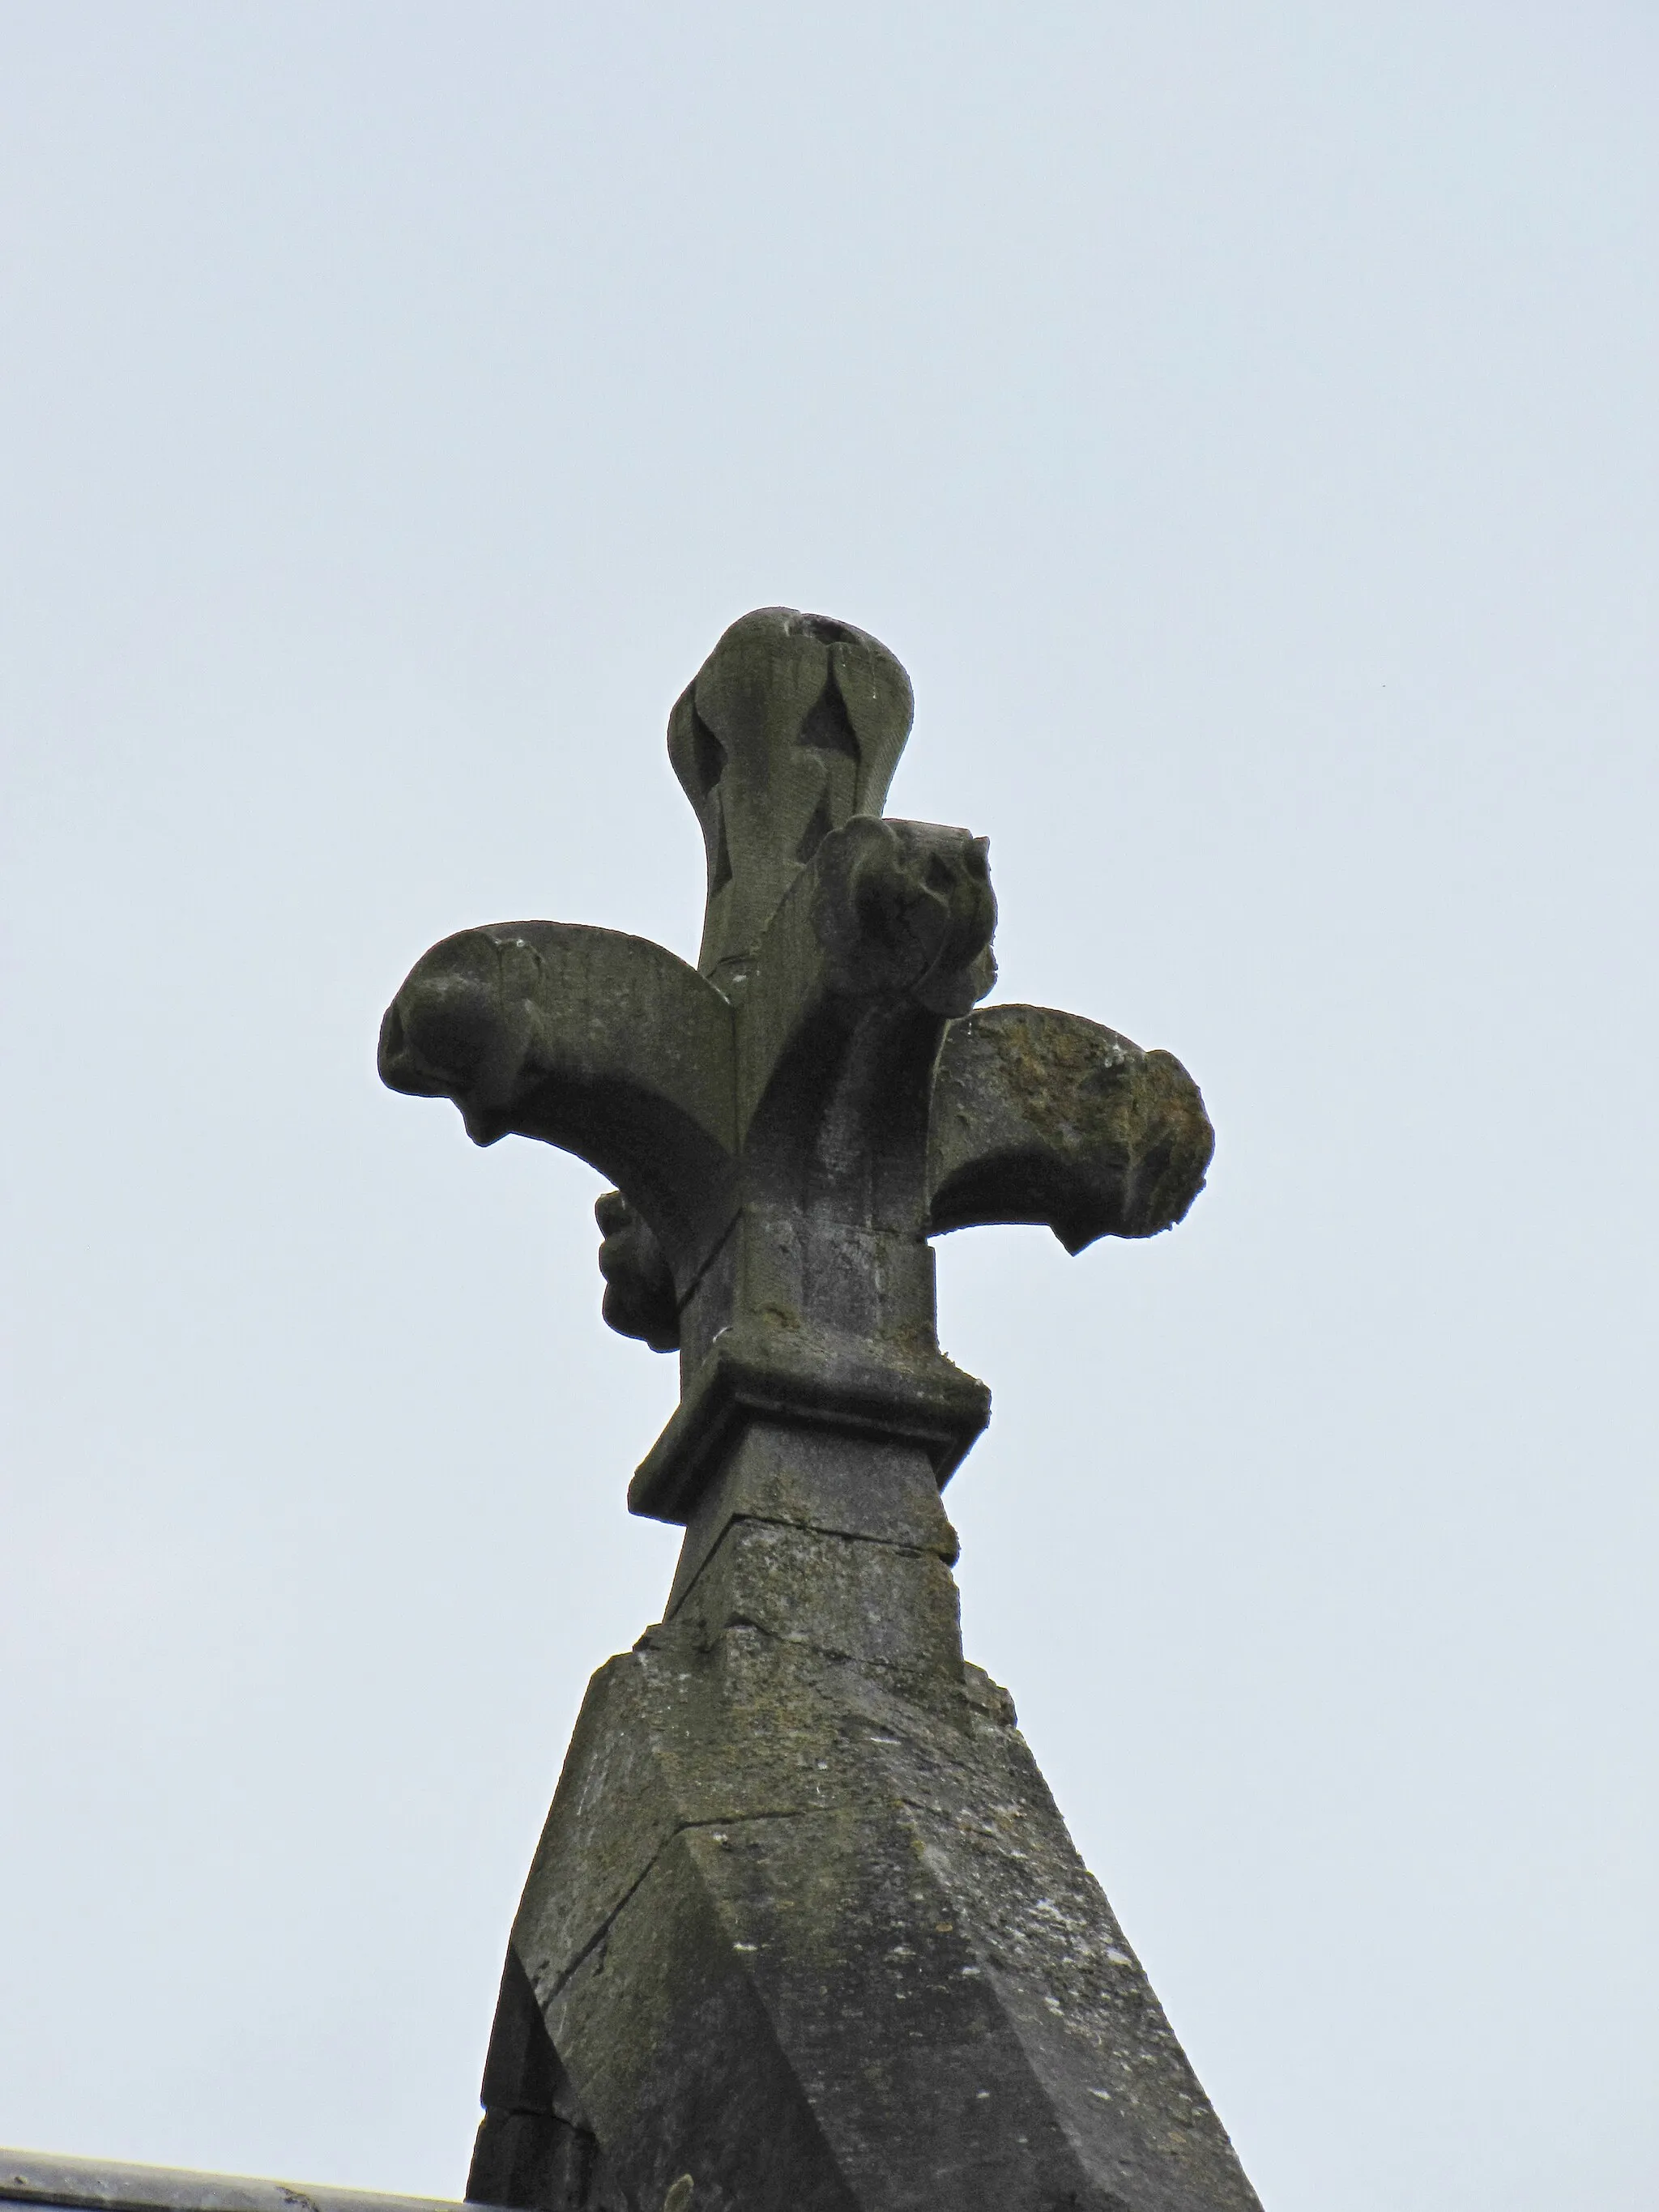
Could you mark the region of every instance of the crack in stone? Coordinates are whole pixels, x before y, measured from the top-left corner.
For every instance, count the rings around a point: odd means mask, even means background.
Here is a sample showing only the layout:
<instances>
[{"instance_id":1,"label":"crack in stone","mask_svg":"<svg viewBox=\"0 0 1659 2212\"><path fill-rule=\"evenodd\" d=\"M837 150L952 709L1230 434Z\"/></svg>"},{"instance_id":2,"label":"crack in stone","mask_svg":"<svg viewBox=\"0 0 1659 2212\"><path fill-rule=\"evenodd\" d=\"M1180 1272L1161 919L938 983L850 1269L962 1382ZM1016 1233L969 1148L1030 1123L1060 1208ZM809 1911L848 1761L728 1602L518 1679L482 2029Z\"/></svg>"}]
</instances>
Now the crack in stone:
<instances>
[{"instance_id":1,"label":"crack in stone","mask_svg":"<svg viewBox=\"0 0 1659 2212\"><path fill-rule=\"evenodd\" d=\"M825 1809L820 1806L738 1814L702 1820L678 1819L592 1935L567 1967L553 1982L544 1996L538 1990L538 2001L544 2008L557 1999L589 1958L605 1943L618 1918L674 1841L683 1835L702 1828L722 1829L755 1821L804 1818Z\"/></svg>"}]
</instances>

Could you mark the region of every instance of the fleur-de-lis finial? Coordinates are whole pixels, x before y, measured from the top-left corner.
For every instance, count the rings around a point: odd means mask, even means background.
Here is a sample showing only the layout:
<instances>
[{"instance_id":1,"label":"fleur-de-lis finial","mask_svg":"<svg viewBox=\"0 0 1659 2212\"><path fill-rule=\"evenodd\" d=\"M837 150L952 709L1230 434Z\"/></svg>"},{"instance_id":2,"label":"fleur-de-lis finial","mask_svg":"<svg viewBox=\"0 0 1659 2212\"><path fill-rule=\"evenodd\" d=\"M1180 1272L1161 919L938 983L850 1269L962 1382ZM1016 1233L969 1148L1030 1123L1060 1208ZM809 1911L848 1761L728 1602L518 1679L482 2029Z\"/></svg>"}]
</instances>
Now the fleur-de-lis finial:
<instances>
[{"instance_id":1,"label":"fleur-de-lis finial","mask_svg":"<svg viewBox=\"0 0 1659 2212\"><path fill-rule=\"evenodd\" d=\"M1045 1223L1072 1252L1103 1236L1145 1237L1179 1220L1202 1184L1212 1137L1197 1088L1179 1062L1073 1014L1026 1005L988 1006L995 913L985 841L960 828L886 818L881 810L912 720L909 681L887 648L851 625L772 607L733 623L672 712L669 751L705 837L709 885L699 968L641 939L569 923L514 921L460 932L418 962L385 1018L380 1066L393 1088L455 1099L479 1144L516 1132L574 1152L617 1186L598 1202L607 1322L680 1360L680 1402L629 1486L631 1509L687 1528L663 1621L595 1677L516 1921L503 1977L468 2197L495 2205L832 2206L850 2211L1098 2203L1170 2212L1260 2212L1104 1901L1078 1863L1000 1694L963 1661L942 1488L988 1418L989 1392L947 1358L936 1339L933 1237L981 1223Z\"/></svg>"}]
</instances>

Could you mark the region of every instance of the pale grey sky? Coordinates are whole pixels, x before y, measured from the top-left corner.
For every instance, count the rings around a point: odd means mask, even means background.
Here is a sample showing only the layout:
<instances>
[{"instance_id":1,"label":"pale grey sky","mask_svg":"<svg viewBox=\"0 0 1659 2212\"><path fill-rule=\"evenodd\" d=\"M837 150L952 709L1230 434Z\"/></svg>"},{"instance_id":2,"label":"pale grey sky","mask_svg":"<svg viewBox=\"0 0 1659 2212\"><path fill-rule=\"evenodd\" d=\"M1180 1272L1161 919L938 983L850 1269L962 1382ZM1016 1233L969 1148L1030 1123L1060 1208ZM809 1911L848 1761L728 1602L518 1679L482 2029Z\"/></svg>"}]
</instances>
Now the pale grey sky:
<instances>
[{"instance_id":1,"label":"pale grey sky","mask_svg":"<svg viewBox=\"0 0 1659 2212\"><path fill-rule=\"evenodd\" d=\"M995 1391L995 1425L951 1486L969 1651L1000 1679L1272 2212L1650 2212L1659 2188L1652 973L1659 515L1659 17L1635 3L755 6L14 1L0 20L0 145L7 212L9 1396L0 1668L0 2142L458 2192L505 1932L586 1674L658 1613L674 1540L624 1513L625 1479L668 1408L672 1366L601 1328L588 1171L520 1142L476 1153L451 1109L384 1093L372 1069L380 1010L418 952L465 922L532 914L619 925L695 951L702 851L662 749L666 708L726 623L757 603L809 605L873 629L910 667L920 714L893 808L990 835L1005 995L1074 1007L1183 1057L1220 1131L1211 1188L1174 1237L1068 1259L1040 1231L978 1232L941 1248L943 1339Z\"/></svg>"}]
</instances>

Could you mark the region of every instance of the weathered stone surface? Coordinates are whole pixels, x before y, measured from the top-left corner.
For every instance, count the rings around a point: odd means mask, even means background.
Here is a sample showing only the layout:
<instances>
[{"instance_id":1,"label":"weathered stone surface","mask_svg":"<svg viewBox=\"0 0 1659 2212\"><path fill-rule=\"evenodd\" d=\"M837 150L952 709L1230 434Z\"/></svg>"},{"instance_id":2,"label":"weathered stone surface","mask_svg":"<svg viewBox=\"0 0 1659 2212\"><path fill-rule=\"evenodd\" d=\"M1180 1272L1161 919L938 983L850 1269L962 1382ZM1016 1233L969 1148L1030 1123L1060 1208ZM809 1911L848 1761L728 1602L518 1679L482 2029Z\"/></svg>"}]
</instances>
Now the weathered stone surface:
<instances>
[{"instance_id":1,"label":"weathered stone surface","mask_svg":"<svg viewBox=\"0 0 1659 2212\"><path fill-rule=\"evenodd\" d=\"M482 2087L482 2100L491 2118L481 2132L468 2178L468 2199L477 2203L541 2207L544 2212L629 2212L628 2201L611 2178L597 2136L549 2039L537 1998L515 1952L508 1948Z\"/></svg>"},{"instance_id":2,"label":"weathered stone surface","mask_svg":"<svg viewBox=\"0 0 1659 2212\"><path fill-rule=\"evenodd\" d=\"M988 846L965 830L879 816L912 714L905 672L877 640L827 618L769 608L728 629L672 715L669 751L705 836L709 890L698 969L640 939L547 921L494 925L448 938L416 964L385 1017L380 1066L392 1088L454 1099L477 1143L516 1132L575 1152L617 1183L598 1203L606 1322L681 1361L681 1402L629 1488L631 1510L687 1526L665 1619L592 1680L512 1934L470 2195L544 2212L1243 2212L1255 2201L1100 1892L1082 1866L1015 1727L1009 1700L962 1660L943 1486L989 1416L988 1392L938 1346L931 1236L982 1222L1044 1222L1074 1252L1099 1236L1147 1237L1180 1219L1201 1186L1212 1139L1198 1090L1179 1062L1077 1017L1027 1006L973 1010L995 980Z\"/></svg>"},{"instance_id":3,"label":"weathered stone surface","mask_svg":"<svg viewBox=\"0 0 1659 2212\"><path fill-rule=\"evenodd\" d=\"M999 1691L961 1662L947 1571L938 1549L732 1515L664 1624L595 1678L512 1937L578 2099L633 2204L655 2206L673 2179L693 2175L697 2208L835 2206L1046 2212L1059 2205L1152 2212L1242 2211L1255 2201L1105 1900L1078 1857ZM777 1513L790 1442L782 1432L749 1442L769 1473L749 1493Z\"/></svg>"},{"instance_id":4,"label":"weathered stone surface","mask_svg":"<svg viewBox=\"0 0 1659 2212\"><path fill-rule=\"evenodd\" d=\"M1175 1056L1158 1049L1147 1053L1109 1029L1042 1007L1011 1006L990 1008L951 1025L933 1089L928 1171L928 1223L934 1232L997 1221L1047 1224L1073 1255L1103 1235L1138 1237L1156 1234L1181 1219L1200 1191L1213 1151L1213 1134L1197 1086Z\"/></svg>"},{"instance_id":5,"label":"weathered stone surface","mask_svg":"<svg viewBox=\"0 0 1659 2212\"><path fill-rule=\"evenodd\" d=\"M672 1613L733 1519L796 1526L936 1553L949 1567L959 1555L957 1537L944 1509L933 1463L921 1447L891 1440L864 1441L854 1450L835 1432L750 1420L717 1480L705 1492L687 1531L667 1608Z\"/></svg>"},{"instance_id":6,"label":"weathered stone surface","mask_svg":"<svg viewBox=\"0 0 1659 2212\"><path fill-rule=\"evenodd\" d=\"M708 856L708 892L700 968L720 981L728 963L741 968L797 872L828 834L858 816L878 816L912 724L913 702L908 678L893 654L868 634L830 618L778 607L757 611L732 624L671 714L668 740L671 762L699 817Z\"/></svg>"},{"instance_id":7,"label":"weathered stone surface","mask_svg":"<svg viewBox=\"0 0 1659 2212\"><path fill-rule=\"evenodd\" d=\"M494 924L447 938L418 962L386 1014L379 1064L393 1089L453 1099L481 1145L514 1131L577 1152L617 1184L601 1206L605 1317L622 1332L681 1354L683 1407L646 1462L630 1500L636 1512L684 1520L750 1412L923 1442L945 1480L985 1423L989 1398L938 1350L931 1233L996 1220L1046 1220L1074 1249L1102 1234L1146 1236L1179 1218L1201 1184L1211 1139L1198 1091L1177 1063L1072 1015L1013 1006L969 1013L994 981L994 903L985 842L960 829L878 818L910 722L909 683L886 647L847 624L774 608L744 617L722 639L672 716L670 752L704 830L710 890L699 973L658 946L619 933L550 922Z\"/></svg>"}]
</instances>

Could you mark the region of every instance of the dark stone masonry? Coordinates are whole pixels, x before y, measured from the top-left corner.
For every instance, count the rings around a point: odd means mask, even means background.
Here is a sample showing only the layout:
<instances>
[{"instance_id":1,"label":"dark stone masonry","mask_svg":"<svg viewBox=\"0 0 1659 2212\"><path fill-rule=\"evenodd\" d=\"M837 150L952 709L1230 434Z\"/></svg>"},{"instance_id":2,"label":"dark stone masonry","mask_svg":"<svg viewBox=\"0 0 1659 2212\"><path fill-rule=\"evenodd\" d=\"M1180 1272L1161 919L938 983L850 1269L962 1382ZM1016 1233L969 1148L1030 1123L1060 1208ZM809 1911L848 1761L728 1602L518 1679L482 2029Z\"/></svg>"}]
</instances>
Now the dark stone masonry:
<instances>
[{"instance_id":1,"label":"dark stone masonry","mask_svg":"<svg viewBox=\"0 0 1659 2212\"><path fill-rule=\"evenodd\" d=\"M908 679L878 641L839 622L769 608L734 623L672 711L668 747L708 848L708 917L696 969L648 941L580 925L520 921L464 931L419 961L385 1017L379 1065L394 1090L454 1100L477 1143L525 1134L576 1152L617 1186L599 1202L606 1321L681 1361L680 1406L633 1479L631 1508L686 1529L663 1620L593 1678L511 1933L468 2197L557 2212L1240 2212L1257 2202L1103 1893L1078 1856L1000 1690L963 1658L943 1486L988 1419L989 1393L938 1348L931 1236L987 1222L1046 1223L1073 1253L1102 1236L1148 1237L1179 1221L1201 1187L1213 1139L1198 1090L1178 1061L1079 1017L1020 1005L974 1011L993 985L994 904L982 838L880 814L912 718Z\"/></svg>"}]
</instances>

